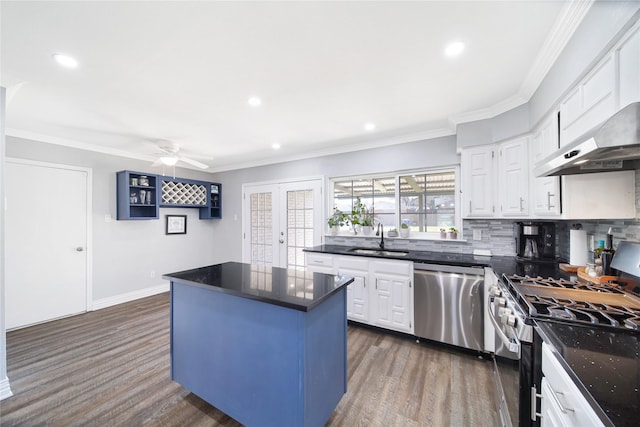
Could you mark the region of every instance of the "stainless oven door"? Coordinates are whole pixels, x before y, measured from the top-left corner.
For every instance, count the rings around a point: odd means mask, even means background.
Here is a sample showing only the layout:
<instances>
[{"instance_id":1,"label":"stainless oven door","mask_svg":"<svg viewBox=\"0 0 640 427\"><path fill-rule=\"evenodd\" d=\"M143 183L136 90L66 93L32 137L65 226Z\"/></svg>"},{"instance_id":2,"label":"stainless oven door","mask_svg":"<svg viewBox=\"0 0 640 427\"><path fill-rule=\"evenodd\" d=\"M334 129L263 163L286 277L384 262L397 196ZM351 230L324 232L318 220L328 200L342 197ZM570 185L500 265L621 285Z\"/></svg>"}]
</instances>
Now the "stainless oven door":
<instances>
[{"instance_id":1,"label":"stainless oven door","mask_svg":"<svg viewBox=\"0 0 640 427\"><path fill-rule=\"evenodd\" d=\"M489 308L490 318L495 330L495 354L494 361L496 386L498 394L498 410L502 425L509 427L519 425L520 399L520 365L522 346L531 342L533 330L531 326L526 324L524 313L516 306L514 301L508 296L508 291L504 290L501 297L490 297L487 302Z\"/></svg>"}]
</instances>

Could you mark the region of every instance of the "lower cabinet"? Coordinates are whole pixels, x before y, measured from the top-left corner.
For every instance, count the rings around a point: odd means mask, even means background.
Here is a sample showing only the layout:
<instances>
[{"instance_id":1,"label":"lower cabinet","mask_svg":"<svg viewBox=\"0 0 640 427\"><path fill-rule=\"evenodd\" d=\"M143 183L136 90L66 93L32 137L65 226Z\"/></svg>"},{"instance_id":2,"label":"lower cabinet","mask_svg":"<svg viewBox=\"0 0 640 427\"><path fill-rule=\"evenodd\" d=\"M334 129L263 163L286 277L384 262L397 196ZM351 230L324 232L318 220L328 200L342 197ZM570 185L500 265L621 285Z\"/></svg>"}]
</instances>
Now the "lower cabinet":
<instances>
[{"instance_id":1,"label":"lower cabinet","mask_svg":"<svg viewBox=\"0 0 640 427\"><path fill-rule=\"evenodd\" d=\"M414 334L413 317L413 263L409 261L387 260L365 257L323 254L307 252L306 257L306 268L310 271L351 276L355 279L347 288L347 316L349 320L355 321L397 331Z\"/></svg>"},{"instance_id":2,"label":"lower cabinet","mask_svg":"<svg viewBox=\"0 0 640 427\"><path fill-rule=\"evenodd\" d=\"M570 426L604 426L589 404L573 382L547 344L543 343L542 348L542 365L543 377L541 387L541 411L542 415L541 422L541 427Z\"/></svg>"}]
</instances>

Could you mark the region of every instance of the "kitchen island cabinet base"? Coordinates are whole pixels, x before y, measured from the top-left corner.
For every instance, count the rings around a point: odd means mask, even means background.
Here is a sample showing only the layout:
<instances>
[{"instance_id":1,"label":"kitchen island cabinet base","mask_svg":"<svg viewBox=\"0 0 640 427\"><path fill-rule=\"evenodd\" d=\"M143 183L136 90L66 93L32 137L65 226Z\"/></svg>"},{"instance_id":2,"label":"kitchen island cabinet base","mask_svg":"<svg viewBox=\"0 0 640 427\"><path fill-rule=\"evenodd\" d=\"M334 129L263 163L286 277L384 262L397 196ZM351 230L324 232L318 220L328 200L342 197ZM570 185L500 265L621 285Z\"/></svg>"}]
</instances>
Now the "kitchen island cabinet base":
<instances>
[{"instance_id":1,"label":"kitchen island cabinet base","mask_svg":"<svg viewBox=\"0 0 640 427\"><path fill-rule=\"evenodd\" d=\"M171 281L171 378L209 403L245 425L276 426L323 426L346 391L346 289L341 289L320 305L308 311L296 310Z\"/></svg>"}]
</instances>

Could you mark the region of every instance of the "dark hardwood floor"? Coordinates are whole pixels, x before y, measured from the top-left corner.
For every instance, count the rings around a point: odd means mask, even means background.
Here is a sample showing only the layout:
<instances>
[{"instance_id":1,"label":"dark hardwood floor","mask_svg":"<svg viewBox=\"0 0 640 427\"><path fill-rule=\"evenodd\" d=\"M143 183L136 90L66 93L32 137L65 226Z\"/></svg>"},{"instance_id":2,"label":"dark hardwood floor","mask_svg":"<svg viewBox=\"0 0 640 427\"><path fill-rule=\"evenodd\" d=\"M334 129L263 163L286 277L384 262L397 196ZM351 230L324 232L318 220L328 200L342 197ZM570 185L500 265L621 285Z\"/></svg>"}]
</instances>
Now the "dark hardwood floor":
<instances>
[{"instance_id":1,"label":"dark hardwood floor","mask_svg":"<svg viewBox=\"0 0 640 427\"><path fill-rule=\"evenodd\" d=\"M0 402L0 421L2 426L22 425L81 426L126 426L149 425L174 426L234 426L241 425L169 379L169 297L166 293L136 301L7 333L7 366L13 396ZM498 426L491 363L475 355L436 345L418 344L409 337L383 333L364 327L350 326L348 333L348 390L326 425L333 426Z\"/></svg>"}]
</instances>

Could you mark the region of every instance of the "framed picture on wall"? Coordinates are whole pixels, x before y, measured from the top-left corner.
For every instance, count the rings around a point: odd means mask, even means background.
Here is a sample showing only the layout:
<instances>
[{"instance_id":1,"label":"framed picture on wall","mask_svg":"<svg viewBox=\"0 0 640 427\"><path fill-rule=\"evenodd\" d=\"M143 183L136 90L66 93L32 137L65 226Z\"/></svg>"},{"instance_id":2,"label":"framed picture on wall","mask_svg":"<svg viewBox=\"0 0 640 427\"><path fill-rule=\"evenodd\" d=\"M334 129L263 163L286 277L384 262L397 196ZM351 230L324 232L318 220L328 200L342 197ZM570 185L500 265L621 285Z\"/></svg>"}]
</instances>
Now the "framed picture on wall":
<instances>
[{"instance_id":1,"label":"framed picture on wall","mask_svg":"<svg viewBox=\"0 0 640 427\"><path fill-rule=\"evenodd\" d=\"M166 215L166 235L175 234L187 234L187 215Z\"/></svg>"}]
</instances>

